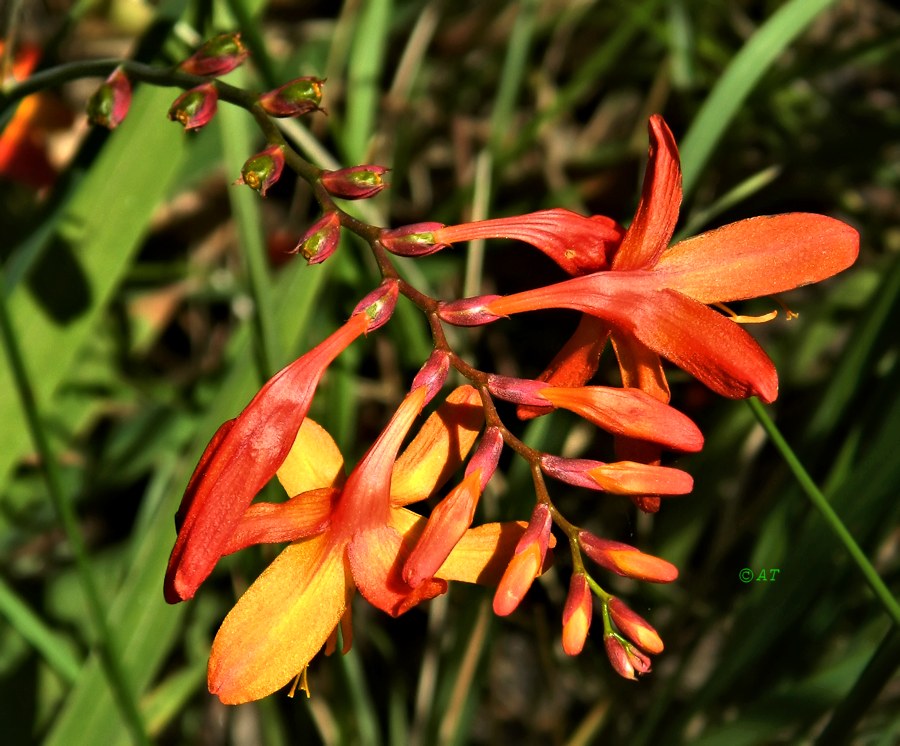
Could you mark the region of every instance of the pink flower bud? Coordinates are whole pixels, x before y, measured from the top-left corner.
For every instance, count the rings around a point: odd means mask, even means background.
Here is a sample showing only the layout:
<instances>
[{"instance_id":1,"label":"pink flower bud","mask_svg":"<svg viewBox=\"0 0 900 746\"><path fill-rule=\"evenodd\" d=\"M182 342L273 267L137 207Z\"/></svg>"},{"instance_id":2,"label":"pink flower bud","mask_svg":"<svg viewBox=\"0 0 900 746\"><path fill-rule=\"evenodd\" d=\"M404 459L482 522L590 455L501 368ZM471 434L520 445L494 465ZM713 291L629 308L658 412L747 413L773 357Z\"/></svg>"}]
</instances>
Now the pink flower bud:
<instances>
[{"instance_id":1,"label":"pink flower bud","mask_svg":"<svg viewBox=\"0 0 900 746\"><path fill-rule=\"evenodd\" d=\"M493 300L502 297L497 295L485 295L449 302L440 302L437 314L445 321L456 326L476 326L486 324L497 320L501 317L486 310L486 306Z\"/></svg>"},{"instance_id":2,"label":"pink flower bud","mask_svg":"<svg viewBox=\"0 0 900 746\"><path fill-rule=\"evenodd\" d=\"M180 122L186 130L198 129L210 122L217 110L218 91L215 85L209 82L186 91L179 96L173 103L168 113L168 119Z\"/></svg>"},{"instance_id":3,"label":"pink flower bud","mask_svg":"<svg viewBox=\"0 0 900 746\"><path fill-rule=\"evenodd\" d=\"M541 573L549 544L552 519L548 506L540 502L535 508L528 526L517 544L515 552L501 579L494 596L493 609L498 616L506 616L513 612L522 600L534 581Z\"/></svg>"},{"instance_id":4,"label":"pink flower bud","mask_svg":"<svg viewBox=\"0 0 900 746\"><path fill-rule=\"evenodd\" d=\"M313 111L321 111L319 105L322 99L322 86L325 81L314 77L302 77L291 81L277 88L260 95L259 104L266 112L272 116L280 118L300 116Z\"/></svg>"},{"instance_id":5,"label":"pink flower bud","mask_svg":"<svg viewBox=\"0 0 900 746\"><path fill-rule=\"evenodd\" d=\"M444 226L440 223L428 222L423 222L402 227L397 229L383 230L380 236L380 241L388 251L398 255L411 257L426 256L448 247L449 244L440 242L435 239L434 231Z\"/></svg>"},{"instance_id":6,"label":"pink flower bud","mask_svg":"<svg viewBox=\"0 0 900 746\"><path fill-rule=\"evenodd\" d=\"M332 171L326 171L322 173L320 180L325 189L333 196L346 199L364 199L375 195L387 186L381 177L389 170L381 166L363 165Z\"/></svg>"},{"instance_id":7,"label":"pink flower bud","mask_svg":"<svg viewBox=\"0 0 900 746\"><path fill-rule=\"evenodd\" d=\"M674 565L660 558L646 554L631 546L623 543L602 539L587 531L583 530L578 533L579 546L592 560L605 569L620 575L650 582L665 583L674 581L678 575L678 570Z\"/></svg>"},{"instance_id":8,"label":"pink flower bud","mask_svg":"<svg viewBox=\"0 0 900 746\"><path fill-rule=\"evenodd\" d=\"M244 184L259 192L264 197L267 191L281 176L285 163L285 159L283 147L279 145L272 145L248 159L242 167L241 176L235 183Z\"/></svg>"},{"instance_id":9,"label":"pink flower bud","mask_svg":"<svg viewBox=\"0 0 900 746\"><path fill-rule=\"evenodd\" d=\"M492 426L486 429L475 452L472 456L465 471L466 476L480 470L480 489L483 491L496 470L504 443L502 433L498 427Z\"/></svg>"},{"instance_id":10,"label":"pink flower bud","mask_svg":"<svg viewBox=\"0 0 900 746\"><path fill-rule=\"evenodd\" d=\"M651 663L649 657L625 642L617 635L609 634L605 637L604 642L608 657L613 668L620 676L632 680L636 679L636 673L641 674L648 673L651 669Z\"/></svg>"},{"instance_id":11,"label":"pink flower bud","mask_svg":"<svg viewBox=\"0 0 900 746\"><path fill-rule=\"evenodd\" d=\"M389 320L395 308L399 292L399 281L395 279L385 279L380 286L365 296L356 306L352 315L359 313L365 313L369 320L366 333L374 330L380 327Z\"/></svg>"},{"instance_id":12,"label":"pink flower bud","mask_svg":"<svg viewBox=\"0 0 900 746\"><path fill-rule=\"evenodd\" d=\"M652 654L657 654L662 652L664 648L663 642L655 629L642 617L632 610L618 598L612 598L607 606L612 620L621 633L646 652Z\"/></svg>"},{"instance_id":13,"label":"pink flower bud","mask_svg":"<svg viewBox=\"0 0 900 746\"><path fill-rule=\"evenodd\" d=\"M688 494L693 486L693 480L690 475L677 469L625 461L608 464L598 461L586 459L569 459L549 454L543 454L540 461L542 470L548 475L568 484L594 490L601 490L615 494L626 495L643 495L647 493L670 495Z\"/></svg>"},{"instance_id":14,"label":"pink flower bud","mask_svg":"<svg viewBox=\"0 0 900 746\"><path fill-rule=\"evenodd\" d=\"M123 69L119 66L113 72L91 97L87 104L87 113L90 121L94 124L103 126L111 130L116 128L124 119L131 104L132 90L130 81Z\"/></svg>"},{"instance_id":15,"label":"pink flower bud","mask_svg":"<svg viewBox=\"0 0 900 746\"><path fill-rule=\"evenodd\" d=\"M450 357L448 351L435 349L428 360L416 375L411 386L411 391L422 386L427 387L427 394L424 404L429 403L443 386L448 376L450 367Z\"/></svg>"},{"instance_id":16,"label":"pink flower bud","mask_svg":"<svg viewBox=\"0 0 900 746\"><path fill-rule=\"evenodd\" d=\"M217 77L225 74L237 68L248 57L249 52L241 42L239 33L224 33L206 41L196 52L178 66L180 71L190 74Z\"/></svg>"},{"instance_id":17,"label":"pink flower bud","mask_svg":"<svg viewBox=\"0 0 900 746\"><path fill-rule=\"evenodd\" d=\"M572 575L569 591L564 609L562 621L563 625L562 642L564 652L569 655L578 655L583 649L592 619L593 603L592 593L584 573L579 572Z\"/></svg>"},{"instance_id":18,"label":"pink flower bud","mask_svg":"<svg viewBox=\"0 0 900 746\"><path fill-rule=\"evenodd\" d=\"M488 389L494 395L502 399L518 404L537 406L546 406L551 403L539 393L547 388L546 382L511 377L494 374L489 374L488 379Z\"/></svg>"},{"instance_id":19,"label":"pink flower bud","mask_svg":"<svg viewBox=\"0 0 900 746\"><path fill-rule=\"evenodd\" d=\"M334 211L327 212L308 229L294 249L294 253L300 253L310 265L323 262L334 253L338 246L341 233L341 227L339 215Z\"/></svg>"}]
</instances>

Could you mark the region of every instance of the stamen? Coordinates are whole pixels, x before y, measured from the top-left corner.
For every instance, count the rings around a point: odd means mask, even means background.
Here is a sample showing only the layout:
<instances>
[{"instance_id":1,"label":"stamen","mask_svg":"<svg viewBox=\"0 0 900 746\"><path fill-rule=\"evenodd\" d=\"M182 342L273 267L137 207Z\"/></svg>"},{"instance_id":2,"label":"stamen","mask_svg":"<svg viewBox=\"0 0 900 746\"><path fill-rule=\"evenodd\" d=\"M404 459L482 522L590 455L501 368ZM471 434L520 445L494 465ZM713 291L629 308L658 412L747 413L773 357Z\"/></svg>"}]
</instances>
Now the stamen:
<instances>
[{"instance_id":1,"label":"stamen","mask_svg":"<svg viewBox=\"0 0 900 746\"><path fill-rule=\"evenodd\" d=\"M783 310L788 321L799 317L799 313L793 311L786 306L780 299L773 295L772 298Z\"/></svg>"},{"instance_id":2,"label":"stamen","mask_svg":"<svg viewBox=\"0 0 900 746\"><path fill-rule=\"evenodd\" d=\"M308 665L303 667L302 671L294 678L291 689L288 694L289 698L293 698L298 688L306 693L307 698L310 698L311 694L307 677Z\"/></svg>"},{"instance_id":3,"label":"stamen","mask_svg":"<svg viewBox=\"0 0 900 746\"><path fill-rule=\"evenodd\" d=\"M731 320L737 323L751 324L756 323L764 323L774 319L778 316L778 311L774 310L766 314L758 316L738 315L725 305L721 303L714 303L713 305L722 311L731 318Z\"/></svg>"}]
</instances>

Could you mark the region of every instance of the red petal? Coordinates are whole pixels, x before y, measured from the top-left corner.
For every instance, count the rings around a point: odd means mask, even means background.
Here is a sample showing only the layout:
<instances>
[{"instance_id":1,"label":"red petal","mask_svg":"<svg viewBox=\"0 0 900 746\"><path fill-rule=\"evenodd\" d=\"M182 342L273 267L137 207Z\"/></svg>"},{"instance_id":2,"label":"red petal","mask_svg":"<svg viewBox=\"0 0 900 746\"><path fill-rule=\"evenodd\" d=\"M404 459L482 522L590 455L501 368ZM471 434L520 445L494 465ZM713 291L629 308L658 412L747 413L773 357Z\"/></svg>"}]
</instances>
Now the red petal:
<instances>
[{"instance_id":1,"label":"red petal","mask_svg":"<svg viewBox=\"0 0 900 746\"><path fill-rule=\"evenodd\" d=\"M677 222L682 197L680 161L673 135L660 115L652 115L648 126L650 137L649 157L645 173L641 199L633 221L613 259L612 268L616 270L629 270L650 268L654 266L671 239Z\"/></svg>"},{"instance_id":2,"label":"red petal","mask_svg":"<svg viewBox=\"0 0 900 746\"><path fill-rule=\"evenodd\" d=\"M758 217L737 222L681 242L666 251L655 268L665 286L703 303L725 302L774 294L828 278L852 265L858 255L859 235L855 229L837 220L821 215L802 213Z\"/></svg>"}]
</instances>

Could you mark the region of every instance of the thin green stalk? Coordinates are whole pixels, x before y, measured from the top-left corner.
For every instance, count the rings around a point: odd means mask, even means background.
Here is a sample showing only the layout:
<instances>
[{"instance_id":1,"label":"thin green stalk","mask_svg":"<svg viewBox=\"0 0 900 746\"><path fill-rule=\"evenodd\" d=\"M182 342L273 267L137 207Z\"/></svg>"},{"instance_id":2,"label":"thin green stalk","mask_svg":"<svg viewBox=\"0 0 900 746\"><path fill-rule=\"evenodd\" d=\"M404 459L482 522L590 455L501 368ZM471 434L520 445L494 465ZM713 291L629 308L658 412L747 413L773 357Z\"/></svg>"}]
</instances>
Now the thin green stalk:
<instances>
[{"instance_id":1,"label":"thin green stalk","mask_svg":"<svg viewBox=\"0 0 900 746\"><path fill-rule=\"evenodd\" d=\"M41 421L37 402L8 311L6 297L0 293L0 335L31 436L40 459L49 495L75 558L77 571L85 597L89 616L94 630L99 657L109 685L134 742L140 744L150 744L134 693L130 688L104 612L103 606L73 508L65 496L57 463ZM0 287L4 281L0 272Z\"/></svg>"},{"instance_id":2,"label":"thin green stalk","mask_svg":"<svg viewBox=\"0 0 900 746\"><path fill-rule=\"evenodd\" d=\"M900 605L875 570L853 537L805 469L760 402L755 397L748 400L750 408L771 439L801 487L843 545L862 573L868 584L893 620L895 625L900 626Z\"/></svg>"}]
</instances>

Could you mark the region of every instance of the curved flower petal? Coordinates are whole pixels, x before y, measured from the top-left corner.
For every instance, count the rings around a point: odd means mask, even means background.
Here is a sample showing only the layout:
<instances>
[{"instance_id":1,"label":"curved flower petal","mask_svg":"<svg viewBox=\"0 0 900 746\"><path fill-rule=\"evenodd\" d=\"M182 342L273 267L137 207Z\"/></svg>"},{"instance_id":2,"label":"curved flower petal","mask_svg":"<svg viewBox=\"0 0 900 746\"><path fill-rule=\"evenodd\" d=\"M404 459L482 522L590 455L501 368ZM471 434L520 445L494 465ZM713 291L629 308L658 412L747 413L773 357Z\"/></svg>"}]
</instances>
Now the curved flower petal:
<instances>
[{"instance_id":1,"label":"curved flower petal","mask_svg":"<svg viewBox=\"0 0 900 746\"><path fill-rule=\"evenodd\" d=\"M381 525L363 530L353 537L348 547L348 556L354 581L361 594L373 605L397 617L419 603L446 592L448 584L443 580L425 580L414 589L403 580L401 573L411 548L402 534L391 525Z\"/></svg>"},{"instance_id":2,"label":"curved flower petal","mask_svg":"<svg viewBox=\"0 0 900 746\"><path fill-rule=\"evenodd\" d=\"M668 245L672 237L678 218L682 196L680 163L677 148L672 133L661 116L657 114L650 118L648 125L650 139L649 156L642 188L642 196L633 221L613 258L612 269L616 271L652 268Z\"/></svg>"},{"instance_id":3,"label":"curved flower petal","mask_svg":"<svg viewBox=\"0 0 900 746\"><path fill-rule=\"evenodd\" d=\"M352 584L347 575L343 546L332 541L330 532L287 547L243 595L224 621L214 641L208 671L209 690L227 704L237 704L261 698L285 685L304 668L323 645L341 618L352 591Z\"/></svg>"},{"instance_id":4,"label":"curved flower petal","mask_svg":"<svg viewBox=\"0 0 900 746\"><path fill-rule=\"evenodd\" d=\"M282 503L255 503L248 508L223 551L223 556L255 544L292 542L322 532L328 525L335 499L339 491L332 486L308 491Z\"/></svg>"},{"instance_id":5,"label":"curved flower petal","mask_svg":"<svg viewBox=\"0 0 900 746\"><path fill-rule=\"evenodd\" d=\"M326 487L338 486L344 482L343 457L337 445L329 433L315 421L307 418L301 425L290 451L278 470L276 476L288 495L295 496L310 490Z\"/></svg>"},{"instance_id":6,"label":"curved flower petal","mask_svg":"<svg viewBox=\"0 0 900 746\"><path fill-rule=\"evenodd\" d=\"M391 501L393 505L404 505L425 499L444 484L459 467L473 446L483 424L483 413L480 396L474 387L466 385L456 389L448 395L445 401L434 413L429 416L413 440L396 461L391 482Z\"/></svg>"},{"instance_id":7,"label":"curved flower petal","mask_svg":"<svg viewBox=\"0 0 900 746\"><path fill-rule=\"evenodd\" d=\"M266 383L244 410L226 430L224 426L217 432L191 478L184 500L188 506L181 526L169 562L164 587L166 600L172 603L191 598L216 564L236 527L255 496L275 474L289 452L307 412L320 377L332 360L368 328L369 321L365 314L355 314L341 327L316 347L287 366Z\"/></svg>"},{"instance_id":8,"label":"curved flower petal","mask_svg":"<svg viewBox=\"0 0 900 746\"><path fill-rule=\"evenodd\" d=\"M858 255L859 236L856 230L842 222L822 215L801 213L758 217L736 222L678 243L663 254L655 269L664 285L702 303L726 302L774 294L825 279L851 266Z\"/></svg>"},{"instance_id":9,"label":"curved flower petal","mask_svg":"<svg viewBox=\"0 0 900 746\"><path fill-rule=\"evenodd\" d=\"M651 442L682 451L697 451L702 448L703 437L696 425L686 416L637 389L622 389L610 387L591 386L578 388L545 388L540 394L558 407L574 412L612 433Z\"/></svg>"},{"instance_id":10,"label":"curved flower petal","mask_svg":"<svg viewBox=\"0 0 900 746\"><path fill-rule=\"evenodd\" d=\"M437 243L452 243L477 239L503 238L517 240L528 243L542 251L554 261L567 273L574 276L608 268L608 255L622 239L624 231L614 220L603 216L586 217L563 208L553 208L523 215L479 221L453 226L442 227L432 233Z\"/></svg>"}]
</instances>

